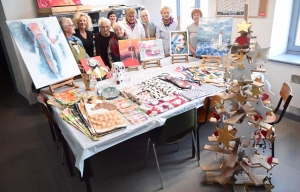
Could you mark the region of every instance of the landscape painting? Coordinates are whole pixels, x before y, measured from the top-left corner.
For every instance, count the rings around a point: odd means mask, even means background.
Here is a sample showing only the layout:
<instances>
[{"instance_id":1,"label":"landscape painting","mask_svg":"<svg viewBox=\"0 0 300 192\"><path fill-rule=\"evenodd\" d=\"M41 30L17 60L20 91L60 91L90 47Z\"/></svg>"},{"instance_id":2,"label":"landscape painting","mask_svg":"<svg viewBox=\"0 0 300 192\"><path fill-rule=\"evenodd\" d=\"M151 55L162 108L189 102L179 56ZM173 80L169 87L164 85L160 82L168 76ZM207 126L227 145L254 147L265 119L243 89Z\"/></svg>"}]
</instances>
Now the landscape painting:
<instances>
[{"instance_id":1,"label":"landscape painting","mask_svg":"<svg viewBox=\"0 0 300 192\"><path fill-rule=\"evenodd\" d=\"M81 0L37 0L38 6L40 8L48 8L56 6L64 6L75 5L79 5L81 4Z\"/></svg>"},{"instance_id":2,"label":"landscape painting","mask_svg":"<svg viewBox=\"0 0 300 192\"><path fill-rule=\"evenodd\" d=\"M122 62L123 62L125 67L132 66L136 66L140 65L140 54L139 43L138 39L128 39L126 40L119 40L119 46L120 58Z\"/></svg>"},{"instance_id":3,"label":"landscape painting","mask_svg":"<svg viewBox=\"0 0 300 192\"><path fill-rule=\"evenodd\" d=\"M229 17L207 18L203 18L201 17L199 21L197 42L196 53L197 56L206 55L212 55L221 56L227 54L229 50L229 47L227 47L231 44L232 26L233 18Z\"/></svg>"},{"instance_id":4,"label":"landscape painting","mask_svg":"<svg viewBox=\"0 0 300 192\"><path fill-rule=\"evenodd\" d=\"M59 24L56 17L47 17L45 18L38 18L21 20L7 21L7 24L14 40L18 48L35 86L38 89L64 80L80 74L78 66L68 44Z\"/></svg>"},{"instance_id":5,"label":"landscape painting","mask_svg":"<svg viewBox=\"0 0 300 192\"><path fill-rule=\"evenodd\" d=\"M162 39L158 39L154 40L140 41L139 45L140 47L140 53L141 61L143 61L155 59L160 59L165 57L164 52L163 46Z\"/></svg>"},{"instance_id":6,"label":"landscape painting","mask_svg":"<svg viewBox=\"0 0 300 192\"><path fill-rule=\"evenodd\" d=\"M185 55L189 53L188 31L170 31L170 54L173 55Z\"/></svg>"}]
</instances>

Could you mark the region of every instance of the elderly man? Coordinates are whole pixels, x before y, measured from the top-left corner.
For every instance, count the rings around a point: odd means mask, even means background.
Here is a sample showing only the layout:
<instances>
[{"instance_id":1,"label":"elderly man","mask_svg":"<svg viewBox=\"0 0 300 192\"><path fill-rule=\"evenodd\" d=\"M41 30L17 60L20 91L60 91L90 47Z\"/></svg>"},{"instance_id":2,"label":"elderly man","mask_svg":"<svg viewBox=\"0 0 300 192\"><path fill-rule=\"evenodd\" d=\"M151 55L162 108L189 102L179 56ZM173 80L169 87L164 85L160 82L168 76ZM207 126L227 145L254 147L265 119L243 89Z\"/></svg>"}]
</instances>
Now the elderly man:
<instances>
[{"instance_id":1,"label":"elderly man","mask_svg":"<svg viewBox=\"0 0 300 192\"><path fill-rule=\"evenodd\" d=\"M77 63L80 64L80 59L86 58L90 58L89 57L84 48L81 40L77 37L72 34L75 34L75 28L73 23L71 19L70 18L62 17L60 18L59 19L59 23L65 36L67 40L74 57ZM80 69L83 69L81 68L83 67L79 66Z\"/></svg>"}]
</instances>

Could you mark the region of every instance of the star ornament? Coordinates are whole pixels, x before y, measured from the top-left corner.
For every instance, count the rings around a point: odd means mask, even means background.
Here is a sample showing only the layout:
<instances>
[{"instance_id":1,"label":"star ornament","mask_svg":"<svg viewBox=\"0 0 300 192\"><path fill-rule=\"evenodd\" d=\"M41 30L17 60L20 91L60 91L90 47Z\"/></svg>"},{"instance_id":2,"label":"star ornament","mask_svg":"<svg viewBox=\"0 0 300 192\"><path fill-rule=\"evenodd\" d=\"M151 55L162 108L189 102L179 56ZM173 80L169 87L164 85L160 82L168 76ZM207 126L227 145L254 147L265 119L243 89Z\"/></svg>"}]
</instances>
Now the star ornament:
<instances>
[{"instance_id":1,"label":"star ornament","mask_svg":"<svg viewBox=\"0 0 300 192\"><path fill-rule=\"evenodd\" d=\"M236 99L239 103L243 103L247 101L246 100L245 97L240 94L242 93L237 93L236 95Z\"/></svg>"},{"instance_id":2,"label":"star ornament","mask_svg":"<svg viewBox=\"0 0 300 192\"><path fill-rule=\"evenodd\" d=\"M235 184L243 184L244 183L242 174L241 173L237 175L234 175L234 176L236 179Z\"/></svg>"},{"instance_id":3,"label":"star ornament","mask_svg":"<svg viewBox=\"0 0 300 192\"><path fill-rule=\"evenodd\" d=\"M242 32L248 32L249 28L253 25L252 24L248 24L245 20L241 23L236 25L238 26L238 31L239 33Z\"/></svg>"},{"instance_id":4,"label":"star ornament","mask_svg":"<svg viewBox=\"0 0 300 192\"><path fill-rule=\"evenodd\" d=\"M251 91L253 96L256 96L260 94L260 92L259 87L255 86L253 86Z\"/></svg>"},{"instance_id":5,"label":"star ornament","mask_svg":"<svg viewBox=\"0 0 300 192\"><path fill-rule=\"evenodd\" d=\"M234 126L237 130L237 132L235 136L236 138L244 136L248 141L251 141L251 133L252 133L257 130L253 128L255 127L250 126L248 122L248 120L246 117L241 124L236 124L235 122Z\"/></svg>"},{"instance_id":6,"label":"star ornament","mask_svg":"<svg viewBox=\"0 0 300 192\"><path fill-rule=\"evenodd\" d=\"M257 103L251 102L250 102L252 106L253 106L255 111L265 120L267 117L266 113L272 110L264 106L263 102L262 102L261 98L259 98Z\"/></svg>"},{"instance_id":7,"label":"star ornament","mask_svg":"<svg viewBox=\"0 0 300 192\"><path fill-rule=\"evenodd\" d=\"M232 63L235 59L231 56L230 52L224 56L224 65L227 70L229 69L230 63Z\"/></svg>"},{"instance_id":8,"label":"star ornament","mask_svg":"<svg viewBox=\"0 0 300 192\"><path fill-rule=\"evenodd\" d=\"M247 80L252 80L251 77L252 70L256 68L256 65L254 64L250 64L248 61L247 57L244 57L241 63L243 64L244 68L244 73L243 77L244 81Z\"/></svg>"},{"instance_id":9,"label":"star ornament","mask_svg":"<svg viewBox=\"0 0 300 192\"><path fill-rule=\"evenodd\" d=\"M251 56L252 60L253 58L253 63L259 63L257 62L262 61L266 63L268 60L266 56L267 52L269 51L270 47L266 48L261 48L258 43L255 44L255 48L254 50L249 52L248 55Z\"/></svg>"},{"instance_id":10,"label":"star ornament","mask_svg":"<svg viewBox=\"0 0 300 192\"><path fill-rule=\"evenodd\" d=\"M218 134L219 132L218 143L222 142L220 143L223 143L226 147L228 150L229 148L229 141L233 140L236 138L228 132L228 126L225 126L224 129L217 128Z\"/></svg>"}]
</instances>

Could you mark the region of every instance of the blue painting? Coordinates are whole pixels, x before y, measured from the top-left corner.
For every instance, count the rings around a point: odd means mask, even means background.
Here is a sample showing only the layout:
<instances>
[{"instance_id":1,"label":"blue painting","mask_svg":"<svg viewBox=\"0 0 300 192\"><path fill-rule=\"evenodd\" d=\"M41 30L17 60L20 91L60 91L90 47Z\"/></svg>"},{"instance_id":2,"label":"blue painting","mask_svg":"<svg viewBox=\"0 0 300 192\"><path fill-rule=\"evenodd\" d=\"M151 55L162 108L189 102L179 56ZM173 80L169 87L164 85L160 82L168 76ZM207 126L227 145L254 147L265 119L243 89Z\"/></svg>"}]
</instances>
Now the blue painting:
<instances>
[{"instance_id":1,"label":"blue painting","mask_svg":"<svg viewBox=\"0 0 300 192\"><path fill-rule=\"evenodd\" d=\"M228 47L231 43L232 27L233 18L224 17L224 18L220 17L218 18L200 18L198 28L198 34L197 41L196 54L197 56L204 55L211 55L222 56L228 53L229 49Z\"/></svg>"},{"instance_id":2,"label":"blue painting","mask_svg":"<svg viewBox=\"0 0 300 192\"><path fill-rule=\"evenodd\" d=\"M37 89L43 87L56 83L80 74L78 66L71 51L64 35L61 29L56 17L49 17L45 18L38 18L22 20L8 21L6 22L14 39L35 86Z\"/></svg>"},{"instance_id":3,"label":"blue painting","mask_svg":"<svg viewBox=\"0 0 300 192\"><path fill-rule=\"evenodd\" d=\"M188 32L186 31L170 31L170 54L173 55L185 55L189 53L189 49L188 44L189 46L188 37Z\"/></svg>"}]
</instances>

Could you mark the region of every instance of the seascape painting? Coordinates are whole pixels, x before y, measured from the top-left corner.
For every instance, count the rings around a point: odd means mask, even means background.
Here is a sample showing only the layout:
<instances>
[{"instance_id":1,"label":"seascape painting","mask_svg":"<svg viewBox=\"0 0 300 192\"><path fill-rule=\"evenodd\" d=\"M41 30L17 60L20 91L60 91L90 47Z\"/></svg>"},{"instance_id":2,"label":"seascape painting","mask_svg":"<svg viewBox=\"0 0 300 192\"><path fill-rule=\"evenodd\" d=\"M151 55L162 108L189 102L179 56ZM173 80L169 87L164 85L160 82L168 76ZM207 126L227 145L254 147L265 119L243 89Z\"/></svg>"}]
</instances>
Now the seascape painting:
<instances>
[{"instance_id":1,"label":"seascape painting","mask_svg":"<svg viewBox=\"0 0 300 192\"><path fill-rule=\"evenodd\" d=\"M118 41L119 45L120 58L122 62L123 62L125 67L132 66L136 66L140 65L140 54L139 43L138 39L129 39L125 40L120 40Z\"/></svg>"},{"instance_id":2,"label":"seascape painting","mask_svg":"<svg viewBox=\"0 0 300 192\"><path fill-rule=\"evenodd\" d=\"M37 89L56 83L80 74L78 66L71 51L64 35L58 22L56 17L48 17L44 18L38 18L22 20L6 21L14 40L15 41L34 84Z\"/></svg>"},{"instance_id":3,"label":"seascape painting","mask_svg":"<svg viewBox=\"0 0 300 192\"><path fill-rule=\"evenodd\" d=\"M164 52L163 46L162 39L158 39L154 40L140 41L139 45L140 47L140 53L141 61L143 61L155 59L160 59L165 57Z\"/></svg>"},{"instance_id":4,"label":"seascape painting","mask_svg":"<svg viewBox=\"0 0 300 192\"><path fill-rule=\"evenodd\" d=\"M56 6L64 6L75 5L79 5L81 4L81 0L37 0L38 6L40 8L48 8Z\"/></svg>"},{"instance_id":5,"label":"seascape painting","mask_svg":"<svg viewBox=\"0 0 300 192\"><path fill-rule=\"evenodd\" d=\"M229 47L227 47L231 44L232 26L233 18L228 17L208 18L203 18L201 17L199 21L197 42L196 53L197 56L206 55L211 55L222 56L228 53L229 49Z\"/></svg>"},{"instance_id":6,"label":"seascape painting","mask_svg":"<svg viewBox=\"0 0 300 192\"><path fill-rule=\"evenodd\" d=\"M173 55L185 55L189 53L188 31L170 31L170 54Z\"/></svg>"}]
</instances>

